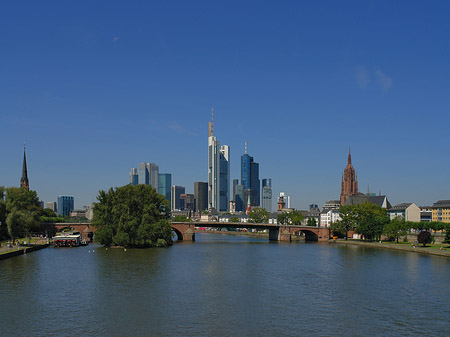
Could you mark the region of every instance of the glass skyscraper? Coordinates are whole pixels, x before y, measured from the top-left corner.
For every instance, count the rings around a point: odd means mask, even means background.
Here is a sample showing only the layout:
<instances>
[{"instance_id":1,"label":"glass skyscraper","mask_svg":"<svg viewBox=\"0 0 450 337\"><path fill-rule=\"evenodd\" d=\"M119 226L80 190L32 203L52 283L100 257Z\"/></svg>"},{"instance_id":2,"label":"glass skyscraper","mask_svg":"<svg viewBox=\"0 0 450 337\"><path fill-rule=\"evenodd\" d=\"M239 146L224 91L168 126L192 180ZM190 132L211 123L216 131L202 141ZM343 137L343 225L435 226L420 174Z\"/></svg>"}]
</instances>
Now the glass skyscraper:
<instances>
[{"instance_id":1,"label":"glass skyscraper","mask_svg":"<svg viewBox=\"0 0 450 337\"><path fill-rule=\"evenodd\" d=\"M260 206L260 189L259 168L259 164L255 162L253 158L245 152L241 157L241 185L243 185L245 190L244 193L244 201L246 205L249 194L251 206ZM237 201L236 203L236 211L238 208Z\"/></svg>"},{"instance_id":2,"label":"glass skyscraper","mask_svg":"<svg viewBox=\"0 0 450 337\"><path fill-rule=\"evenodd\" d=\"M267 179L262 179L262 206L265 210L269 212L269 213L272 212L272 192L271 179L269 178Z\"/></svg>"},{"instance_id":3,"label":"glass skyscraper","mask_svg":"<svg viewBox=\"0 0 450 337\"><path fill-rule=\"evenodd\" d=\"M159 179L159 168L157 164L151 163L145 163L143 162L138 165L137 174L137 184L141 184L150 185L158 191ZM136 169L132 169L130 173L130 183L133 184L136 180L136 176L135 178L136 173Z\"/></svg>"},{"instance_id":4,"label":"glass skyscraper","mask_svg":"<svg viewBox=\"0 0 450 337\"><path fill-rule=\"evenodd\" d=\"M70 212L75 209L74 208L74 196L60 195L57 198L57 211L58 215L63 216L70 216Z\"/></svg>"},{"instance_id":5,"label":"glass skyscraper","mask_svg":"<svg viewBox=\"0 0 450 337\"><path fill-rule=\"evenodd\" d=\"M137 185L139 181L138 169L134 168L132 168L129 175L129 183L134 186L135 185Z\"/></svg>"},{"instance_id":6,"label":"glass skyscraper","mask_svg":"<svg viewBox=\"0 0 450 337\"><path fill-rule=\"evenodd\" d=\"M165 196L166 198L169 202L170 205L172 201L171 198L171 189L172 183L171 185L172 179L171 174L163 173L158 175L159 179L158 184L158 193Z\"/></svg>"},{"instance_id":7,"label":"glass skyscraper","mask_svg":"<svg viewBox=\"0 0 450 337\"><path fill-rule=\"evenodd\" d=\"M229 207L229 203L230 165L230 148L226 145L220 146L219 142L213 134L213 119L208 124L208 209L214 208L218 211L227 211Z\"/></svg>"}]
</instances>

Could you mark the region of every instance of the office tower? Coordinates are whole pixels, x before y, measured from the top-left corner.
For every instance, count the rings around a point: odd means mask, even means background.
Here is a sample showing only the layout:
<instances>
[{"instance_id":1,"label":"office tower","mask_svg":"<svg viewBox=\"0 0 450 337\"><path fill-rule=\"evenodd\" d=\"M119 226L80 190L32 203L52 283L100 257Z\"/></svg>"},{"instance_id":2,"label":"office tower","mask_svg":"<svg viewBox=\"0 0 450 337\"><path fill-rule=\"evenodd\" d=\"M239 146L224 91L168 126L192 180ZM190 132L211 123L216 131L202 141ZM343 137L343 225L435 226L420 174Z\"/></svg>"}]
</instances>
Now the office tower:
<instances>
[{"instance_id":1,"label":"office tower","mask_svg":"<svg viewBox=\"0 0 450 337\"><path fill-rule=\"evenodd\" d=\"M219 207L219 211L227 211L229 207L230 193L229 189L230 183L229 185L230 179L230 149L228 145L223 145L220 149L220 175L219 173L220 179L220 185L219 192L220 198Z\"/></svg>"},{"instance_id":2,"label":"office tower","mask_svg":"<svg viewBox=\"0 0 450 337\"><path fill-rule=\"evenodd\" d=\"M176 210L180 210L182 209L181 198L180 199L181 194L185 194L185 188L186 187L173 185L171 188L171 196L172 200L171 203L171 207L172 211Z\"/></svg>"},{"instance_id":3,"label":"office tower","mask_svg":"<svg viewBox=\"0 0 450 337\"><path fill-rule=\"evenodd\" d=\"M46 204L46 208L50 209L56 213L57 211L57 203L55 202L47 202Z\"/></svg>"},{"instance_id":4,"label":"office tower","mask_svg":"<svg viewBox=\"0 0 450 337\"><path fill-rule=\"evenodd\" d=\"M233 188L232 186L232 200L235 200L236 188L237 185L239 185L239 179L233 179L232 184Z\"/></svg>"},{"instance_id":5,"label":"office tower","mask_svg":"<svg viewBox=\"0 0 450 337\"><path fill-rule=\"evenodd\" d=\"M164 195L169 202L170 205L172 201L171 198L171 189L172 183L171 185L172 179L171 174L163 173L158 175L159 179L158 180L158 192L159 194Z\"/></svg>"},{"instance_id":6,"label":"office tower","mask_svg":"<svg viewBox=\"0 0 450 337\"><path fill-rule=\"evenodd\" d=\"M29 190L29 182L27 172L26 153L24 145L24 149L23 166L22 175L20 183L20 187L27 188L25 189Z\"/></svg>"},{"instance_id":7,"label":"office tower","mask_svg":"<svg viewBox=\"0 0 450 337\"><path fill-rule=\"evenodd\" d=\"M268 179L262 179L262 206L265 210L269 212L269 213L272 212L272 191L271 180L270 178Z\"/></svg>"},{"instance_id":8,"label":"office tower","mask_svg":"<svg viewBox=\"0 0 450 337\"><path fill-rule=\"evenodd\" d=\"M158 191L159 183L159 166L153 163L146 163L146 167L149 173L149 184Z\"/></svg>"},{"instance_id":9,"label":"office tower","mask_svg":"<svg viewBox=\"0 0 450 337\"><path fill-rule=\"evenodd\" d=\"M134 186L135 184L136 186L139 182L139 180L138 169L134 168L132 168L129 174L129 183Z\"/></svg>"},{"instance_id":10,"label":"office tower","mask_svg":"<svg viewBox=\"0 0 450 337\"><path fill-rule=\"evenodd\" d=\"M138 184L141 184L150 185L158 191L159 175L158 177L159 171L159 166L153 163L145 163L143 162L138 165ZM131 172L130 174L130 183L131 181ZM132 171L133 173L133 168Z\"/></svg>"},{"instance_id":11,"label":"office tower","mask_svg":"<svg viewBox=\"0 0 450 337\"><path fill-rule=\"evenodd\" d=\"M149 175L148 171L144 162L143 162L138 165L138 184L142 184L147 185L149 184Z\"/></svg>"},{"instance_id":12,"label":"office tower","mask_svg":"<svg viewBox=\"0 0 450 337\"><path fill-rule=\"evenodd\" d=\"M244 204L245 197L244 193L245 189L245 186L241 184L237 185L236 186L236 190L234 196L235 204L235 208L236 212L243 212L245 209L245 202Z\"/></svg>"},{"instance_id":13,"label":"office tower","mask_svg":"<svg viewBox=\"0 0 450 337\"><path fill-rule=\"evenodd\" d=\"M180 195L181 205L181 210L184 210L190 212L194 212L195 204L195 199L193 194L182 194Z\"/></svg>"},{"instance_id":14,"label":"office tower","mask_svg":"<svg viewBox=\"0 0 450 337\"><path fill-rule=\"evenodd\" d=\"M195 182L194 185L195 210L197 212L201 212L208 209L208 183L206 182Z\"/></svg>"},{"instance_id":15,"label":"office tower","mask_svg":"<svg viewBox=\"0 0 450 337\"><path fill-rule=\"evenodd\" d=\"M74 196L60 195L57 198L57 214L61 216L70 216L70 212L74 209Z\"/></svg>"},{"instance_id":16,"label":"office tower","mask_svg":"<svg viewBox=\"0 0 450 337\"><path fill-rule=\"evenodd\" d=\"M250 195L250 200L251 206L260 206L260 191L259 168L259 164L255 162L253 158L247 152L247 141L245 141L245 153L241 157L241 184L245 187L244 196L244 200L247 200Z\"/></svg>"},{"instance_id":17,"label":"office tower","mask_svg":"<svg viewBox=\"0 0 450 337\"><path fill-rule=\"evenodd\" d=\"M213 134L213 108L212 111L212 120L208 124L208 209L214 208L218 211L227 211L229 204L229 180L230 174L229 170L230 164L230 148L226 145L220 146L219 142Z\"/></svg>"}]
</instances>

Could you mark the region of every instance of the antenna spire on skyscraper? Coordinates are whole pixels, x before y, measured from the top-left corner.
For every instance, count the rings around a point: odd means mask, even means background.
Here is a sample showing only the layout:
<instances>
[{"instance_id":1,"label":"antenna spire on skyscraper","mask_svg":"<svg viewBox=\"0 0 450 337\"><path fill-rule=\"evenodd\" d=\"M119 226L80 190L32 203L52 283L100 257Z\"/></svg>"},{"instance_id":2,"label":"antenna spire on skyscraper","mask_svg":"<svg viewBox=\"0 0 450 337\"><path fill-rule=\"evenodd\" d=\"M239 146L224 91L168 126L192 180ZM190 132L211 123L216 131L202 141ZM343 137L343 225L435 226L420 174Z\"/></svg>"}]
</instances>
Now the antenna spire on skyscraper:
<instances>
[{"instance_id":1,"label":"antenna spire on skyscraper","mask_svg":"<svg viewBox=\"0 0 450 337\"><path fill-rule=\"evenodd\" d=\"M247 154L247 140L245 140L245 154Z\"/></svg>"},{"instance_id":2,"label":"antenna spire on skyscraper","mask_svg":"<svg viewBox=\"0 0 450 337\"><path fill-rule=\"evenodd\" d=\"M212 112L211 127L211 133L213 133L213 120L214 110L212 105L211 114Z\"/></svg>"}]
</instances>

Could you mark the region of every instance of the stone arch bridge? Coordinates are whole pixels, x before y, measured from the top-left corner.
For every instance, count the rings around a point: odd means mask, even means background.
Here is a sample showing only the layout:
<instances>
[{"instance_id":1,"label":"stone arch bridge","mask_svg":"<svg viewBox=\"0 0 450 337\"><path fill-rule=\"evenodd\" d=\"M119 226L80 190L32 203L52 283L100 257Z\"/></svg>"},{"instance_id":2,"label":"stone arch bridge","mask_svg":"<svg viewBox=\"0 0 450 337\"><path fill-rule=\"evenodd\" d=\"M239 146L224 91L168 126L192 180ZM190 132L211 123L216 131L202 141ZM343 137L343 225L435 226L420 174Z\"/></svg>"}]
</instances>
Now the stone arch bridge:
<instances>
[{"instance_id":1,"label":"stone arch bridge","mask_svg":"<svg viewBox=\"0 0 450 337\"><path fill-rule=\"evenodd\" d=\"M171 224L179 240L190 240L195 241L195 227L230 228L255 228L260 230L269 229L269 240L274 241L291 241L293 236L300 232L304 234L306 241L328 241L330 237L330 232L328 228L321 227L303 226L280 225L272 224L244 223L237 223L205 222L175 222Z\"/></svg>"},{"instance_id":2,"label":"stone arch bridge","mask_svg":"<svg viewBox=\"0 0 450 337\"><path fill-rule=\"evenodd\" d=\"M260 230L269 229L269 240L274 241L286 241L290 242L292 240L292 236L296 235L300 232L304 234L306 241L328 241L330 237L330 232L328 228L321 227L301 226L292 226L269 224L247 223L239 223L205 222L172 222L172 228L177 236L178 240L184 240L195 241L195 237L196 227L229 228L255 228ZM92 239L93 235L95 232L95 227L89 223L55 223L53 224L55 230L70 227L81 233L83 239Z\"/></svg>"}]
</instances>

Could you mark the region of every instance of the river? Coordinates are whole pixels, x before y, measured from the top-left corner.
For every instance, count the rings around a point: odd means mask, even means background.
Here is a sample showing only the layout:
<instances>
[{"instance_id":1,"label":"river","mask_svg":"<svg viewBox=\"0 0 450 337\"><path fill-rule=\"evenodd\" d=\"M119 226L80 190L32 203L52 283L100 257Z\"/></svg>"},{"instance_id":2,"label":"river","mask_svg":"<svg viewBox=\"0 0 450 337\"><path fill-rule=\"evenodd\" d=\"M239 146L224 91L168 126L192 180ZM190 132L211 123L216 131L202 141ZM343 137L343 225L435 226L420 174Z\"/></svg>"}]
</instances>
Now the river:
<instances>
[{"instance_id":1,"label":"river","mask_svg":"<svg viewBox=\"0 0 450 337\"><path fill-rule=\"evenodd\" d=\"M216 234L196 233L197 242L179 242L168 248L158 249L108 249L93 245L75 248L50 248L6 260L0 261L0 336L277 336L448 336L450 327L450 259L407 252L323 243L278 243L262 238Z\"/></svg>"}]
</instances>

